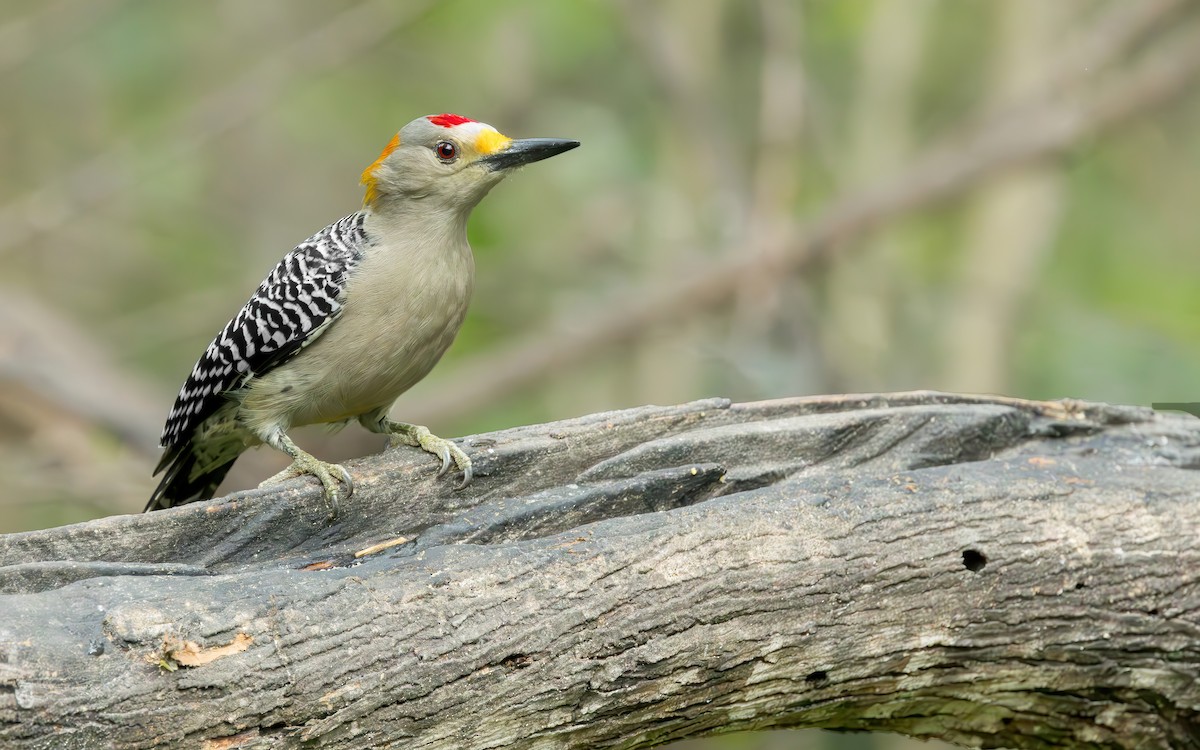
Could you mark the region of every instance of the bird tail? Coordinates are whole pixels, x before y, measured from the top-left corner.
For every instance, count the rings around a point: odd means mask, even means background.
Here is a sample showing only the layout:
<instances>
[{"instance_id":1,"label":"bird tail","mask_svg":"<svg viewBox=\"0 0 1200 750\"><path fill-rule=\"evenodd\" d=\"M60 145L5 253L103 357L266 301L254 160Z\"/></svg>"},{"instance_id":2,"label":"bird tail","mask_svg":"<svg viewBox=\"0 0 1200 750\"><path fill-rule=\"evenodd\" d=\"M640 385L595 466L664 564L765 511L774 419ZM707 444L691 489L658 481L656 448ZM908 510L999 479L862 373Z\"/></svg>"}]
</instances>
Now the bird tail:
<instances>
[{"instance_id":1,"label":"bird tail","mask_svg":"<svg viewBox=\"0 0 1200 750\"><path fill-rule=\"evenodd\" d=\"M145 507L145 512L167 508L212 498L221 483L239 456L241 451L230 452L228 460L223 463L214 464L209 456L205 456L208 467L196 474L196 467L201 458L192 441L184 441L167 448L154 472L155 476L165 471L164 475Z\"/></svg>"}]
</instances>

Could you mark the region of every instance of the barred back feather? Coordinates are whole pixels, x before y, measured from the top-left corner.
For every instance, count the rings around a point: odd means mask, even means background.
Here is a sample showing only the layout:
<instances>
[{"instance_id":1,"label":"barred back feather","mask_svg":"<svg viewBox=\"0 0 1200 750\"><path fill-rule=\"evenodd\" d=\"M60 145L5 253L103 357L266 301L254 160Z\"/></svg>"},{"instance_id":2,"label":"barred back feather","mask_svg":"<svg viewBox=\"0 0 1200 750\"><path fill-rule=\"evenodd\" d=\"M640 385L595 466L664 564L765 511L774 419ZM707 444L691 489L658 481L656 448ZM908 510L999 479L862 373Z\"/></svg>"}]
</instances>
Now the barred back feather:
<instances>
[{"instance_id":1,"label":"barred back feather","mask_svg":"<svg viewBox=\"0 0 1200 750\"><path fill-rule=\"evenodd\" d=\"M364 229L365 214L360 211L341 219L302 242L274 267L252 296L207 347L178 394L162 432L161 445L167 449L154 474L167 471L146 508L161 508L210 497L242 450L224 451L232 454L227 462L213 467L211 459L199 465L191 444L198 429L215 416L249 381L283 364L316 339L341 313L347 279L352 275L370 241Z\"/></svg>"}]
</instances>

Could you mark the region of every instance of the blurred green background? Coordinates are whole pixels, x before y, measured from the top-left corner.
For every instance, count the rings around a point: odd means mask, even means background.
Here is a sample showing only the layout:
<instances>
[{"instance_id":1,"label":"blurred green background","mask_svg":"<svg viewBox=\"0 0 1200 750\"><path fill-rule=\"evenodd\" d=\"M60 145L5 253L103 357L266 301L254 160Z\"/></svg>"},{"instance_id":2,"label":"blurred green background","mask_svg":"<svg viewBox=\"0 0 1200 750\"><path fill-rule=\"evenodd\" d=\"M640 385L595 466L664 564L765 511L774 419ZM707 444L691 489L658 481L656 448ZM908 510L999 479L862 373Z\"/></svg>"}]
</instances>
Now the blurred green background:
<instances>
[{"instance_id":1,"label":"blurred green background","mask_svg":"<svg viewBox=\"0 0 1200 750\"><path fill-rule=\"evenodd\" d=\"M469 230L477 258L477 292L466 327L441 366L398 404L392 415L453 436L652 402L671 403L715 395L747 400L817 393L927 388L1146 403L1196 398L1200 374L1200 94L1200 7L1185 0L891 0L466 1L217 0L201 4L134 0L7 0L0 16L0 533L140 510L151 489L158 431L178 387L201 351L282 254L311 233L360 206L358 175L400 126L419 115L448 111L487 121L511 136L577 137L584 147L507 180L476 211ZM721 740L723 748L906 748L915 744L899 738L780 733ZM298 441L327 460L377 451L382 441L353 428L338 434L301 430ZM285 465L278 456L258 450L241 460L225 487L248 487Z\"/></svg>"}]
</instances>

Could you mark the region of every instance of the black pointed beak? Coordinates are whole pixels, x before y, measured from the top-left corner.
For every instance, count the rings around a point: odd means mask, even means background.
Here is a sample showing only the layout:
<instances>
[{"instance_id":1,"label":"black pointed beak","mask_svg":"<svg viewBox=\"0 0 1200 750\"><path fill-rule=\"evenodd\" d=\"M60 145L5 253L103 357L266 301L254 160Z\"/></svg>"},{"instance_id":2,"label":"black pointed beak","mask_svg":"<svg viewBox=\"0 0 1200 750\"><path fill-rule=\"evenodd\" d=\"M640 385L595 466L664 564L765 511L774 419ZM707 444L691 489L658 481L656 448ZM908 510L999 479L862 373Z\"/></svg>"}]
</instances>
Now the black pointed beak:
<instances>
[{"instance_id":1,"label":"black pointed beak","mask_svg":"<svg viewBox=\"0 0 1200 750\"><path fill-rule=\"evenodd\" d=\"M574 140L543 138L514 140L502 150L481 158L479 163L492 171L506 170L539 161L578 147L580 143Z\"/></svg>"}]
</instances>

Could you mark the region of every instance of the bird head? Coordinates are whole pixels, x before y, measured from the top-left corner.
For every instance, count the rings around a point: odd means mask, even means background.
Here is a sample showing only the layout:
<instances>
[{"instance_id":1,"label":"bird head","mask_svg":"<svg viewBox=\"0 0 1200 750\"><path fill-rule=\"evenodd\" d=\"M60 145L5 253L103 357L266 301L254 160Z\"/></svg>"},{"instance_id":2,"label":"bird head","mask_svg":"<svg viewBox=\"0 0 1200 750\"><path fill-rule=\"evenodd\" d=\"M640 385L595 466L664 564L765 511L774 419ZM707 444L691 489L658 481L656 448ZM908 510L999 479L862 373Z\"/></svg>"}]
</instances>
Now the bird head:
<instances>
[{"instance_id":1,"label":"bird head","mask_svg":"<svg viewBox=\"0 0 1200 750\"><path fill-rule=\"evenodd\" d=\"M362 173L362 182L366 189L364 205L377 208L390 202L434 199L441 205L467 211L474 207L494 185L521 166L544 159L577 147L579 141L542 138L514 140L500 133L492 126L453 114L440 114L419 118L404 126L393 138L377 159Z\"/></svg>"}]
</instances>

